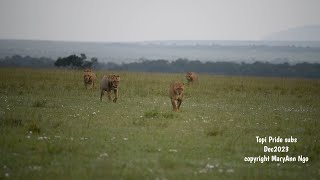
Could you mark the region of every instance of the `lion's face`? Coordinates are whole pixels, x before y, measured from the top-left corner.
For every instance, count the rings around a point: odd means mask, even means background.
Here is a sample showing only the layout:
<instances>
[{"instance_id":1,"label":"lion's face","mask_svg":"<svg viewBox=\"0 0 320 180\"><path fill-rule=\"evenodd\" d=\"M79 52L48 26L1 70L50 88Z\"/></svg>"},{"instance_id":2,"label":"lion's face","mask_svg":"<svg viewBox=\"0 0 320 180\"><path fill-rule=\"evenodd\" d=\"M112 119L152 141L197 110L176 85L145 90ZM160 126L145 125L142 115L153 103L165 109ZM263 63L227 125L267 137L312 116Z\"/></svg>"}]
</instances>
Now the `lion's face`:
<instances>
[{"instance_id":1,"label":"lion's face","mask_svg":"<svg viewBox=\"0 0 320 180\"><path fill-rule=\"evenodd\" d=\"M118 88L120 81L120 76L118 75L111 75L110 78L111 83L113 88L116 89Z\"/></svg>"},{"instance_id":2,"label":"lion's face","mask_svg":"<svg viewBox=\"0 0 320 180\"><path fill-rule=\"evenodd\" d=\"M193 80L194 78L194 74L191 72L187 72L186 76L187 80Z\"/></svg>"},{"instance_id":3,"label":"lion's face","mask_svg":"<svg viewBox=\"0 0 320 180\"><path fill-rule=\"evenodd\" d=\"M91 75L89 74L85 74L84 77L84 81L87 82L91 82Z\"/></svg>"},{"instance_id":4,"label":"lion's face","mask_svg":"<svg viewBox=\"0 0 320 180\"><path fill-rule=\"evenodd\" d=\"M183 93L184 89L184 83L176 83L174 87L174 90L177 95L181 95Z\"/></svg>"}]
</instances>

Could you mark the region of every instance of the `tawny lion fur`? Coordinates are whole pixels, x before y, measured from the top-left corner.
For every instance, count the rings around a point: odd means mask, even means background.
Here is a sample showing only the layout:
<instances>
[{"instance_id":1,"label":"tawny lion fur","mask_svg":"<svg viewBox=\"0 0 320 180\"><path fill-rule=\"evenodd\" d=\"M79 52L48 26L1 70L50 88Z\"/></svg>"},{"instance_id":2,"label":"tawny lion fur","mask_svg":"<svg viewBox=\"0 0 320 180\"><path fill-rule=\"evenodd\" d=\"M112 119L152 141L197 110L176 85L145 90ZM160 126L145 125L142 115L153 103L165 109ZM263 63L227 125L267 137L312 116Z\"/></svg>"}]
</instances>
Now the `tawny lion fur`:
<instances>
[{"instance_id":1,"label":"tawny lion fur","mask_svg":"<svg viewBox=\"0 0 320 180\"><path fill-rule=\"evenodd\" d=\"M184 92L184 83L178 82L173 82L175 83L171 83L169 89L169 94L173 108L174 111L179 111L180 109L181 104L183 100Z\"/></svg>"},{"instance_id":2,"label":"tawny lion fur","mask_svg":"<svg viewBox=\"0 0 320 180\"><path fill-rule=\"evenodd\" d=\"M86 90L88 85L93 87L91 88L94 88L95 83L96 79L96 75L89 69L85 69L84 72L84 77L83 75L84 81L84 83Z\"/></svg>"},{"instance_id":3,"label":"tawny lion fur","mask_svg":"<svg viewBox=\"0 0 320 180\"><path fill-rule=\"evenodd\" d=\"M101 93L100 97L100 101L102 101L102 98L104 94L104 91L106 91L108 96L108 99L111 101L116 102L118 98L118 89L120 81L120 76L118 75L104 75L101 81L100 85ZM115 96L112 100L111 94L111 91L113 91Z\"/></svg>"},{"instance_id":4,"label":"tawny lion fur","mask_svg":"<svg viewBox=\"0 0 320 180\"><path fill-rule=\"evenodd\" d=\"M192 72L187 72L186 75L186 77L188 84L193 84L193 82L198 80L198 75L196 73Z\"/></svg>"}]
</instances>

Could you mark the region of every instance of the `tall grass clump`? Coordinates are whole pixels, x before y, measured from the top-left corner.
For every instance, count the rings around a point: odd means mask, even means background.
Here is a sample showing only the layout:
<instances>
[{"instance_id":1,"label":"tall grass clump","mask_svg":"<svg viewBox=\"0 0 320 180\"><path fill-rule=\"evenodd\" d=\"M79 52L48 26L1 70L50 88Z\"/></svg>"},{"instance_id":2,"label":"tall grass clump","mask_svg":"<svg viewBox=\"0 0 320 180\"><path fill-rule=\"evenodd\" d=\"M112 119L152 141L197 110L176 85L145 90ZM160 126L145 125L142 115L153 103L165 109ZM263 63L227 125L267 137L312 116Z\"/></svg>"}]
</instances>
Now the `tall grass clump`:
<instances>
[{"instance_id":1,"label":"tall grass clump","mask_svg":"<svg viewBox=\"0 0 320 180\"><path fill-rule=\"evenodd\" d=\"M33 107L46 107L47 103L47 100L46 99L43 99L39 100L35 100L32 104Z\"/></svg>"},{"instance_id":2,"label":"tall grass clump","mask_svg":"<svg viewBox=\"0 0 320 180\"><path fill-rule=\"evenodd\" d=\"M148 111L144 113L144 117L147 118L155 118L159 116L161 114L156 110L150 110L152 111Z\"/></svg>"},{"instance_id":3,"label":"tall grass clump","mask_svg":"<svg viewBox=\"0 0 320 180\"><path fill-rule=\"evenodd\" d=\"M12 114L8 114L8 113L4 115L1 115L0 118L0 125L3 127L19 127L23 126L24 120L20 117L16 117L16 116Z\"/></svg>"}]
</instances>

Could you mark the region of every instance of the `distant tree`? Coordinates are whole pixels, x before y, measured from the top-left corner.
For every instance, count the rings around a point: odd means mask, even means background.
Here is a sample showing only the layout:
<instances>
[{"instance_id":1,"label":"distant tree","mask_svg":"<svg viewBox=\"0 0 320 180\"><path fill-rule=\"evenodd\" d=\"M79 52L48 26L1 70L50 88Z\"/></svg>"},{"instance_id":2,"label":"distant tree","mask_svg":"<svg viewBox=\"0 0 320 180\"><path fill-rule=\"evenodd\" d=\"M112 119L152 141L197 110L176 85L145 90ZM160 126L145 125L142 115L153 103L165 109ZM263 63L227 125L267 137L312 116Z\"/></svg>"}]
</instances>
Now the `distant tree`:
<instances>
[{"instance_id":1,"label":"distant tree","mask_svg":"<svg viewBox=\"0 0 320 180\"><path fill-rule=\"evenodd\" d=\"M91 62L96 63L98 62L98 58L94 57L92 57L91 60Z\"/></svg>"},{"instance_id":2,"label":"distant tree","mask_svg":"<svg viewBox=\"0 0 320 180\"><path fill-rule=\"evenodd\" d=\"M98 63L98 59L95 57L93 57L93 59L92 57L90 61L84 61L82 67L85 68L92 68L94 64L97 64Z\"/></svg>"},{"instance_id":3,"label":"distant tree","mask_svg":"<svg viewBox=\"0 0 320 180\"><path fill-rule=\"evenodd\" d=\"M80 55L83 60L87 59L86 55L83 53L80 54Z\"/></svg>"},{"instance_id":4,"label":"distant tree","mask_svg":"<svg viewBox=\"0 0 320 180\"><path fill-rule=\"evenodd\" d=\"M62 58L59 57L55 63L55 66L60 67L65 67L80 68L82 65L84 61L83 57L80 57L76 55L70 55L70 56Z\"/></svg>"},{"instance_id":5,"label":"distant tree","mask_svg":"<svg viewBox=\"0 0 320 180\"><path fill-rule=\"evenodd\" d=\"M94 64L98 63L98 59L94 57L89 61L85 60L87 59L86 55L82 53L80 56L74 55L76 54L72 55L63 58L59 57L54 64L58 67L63 67L80 68L92 68L93 64Z\"/></svg>"}]
</instances>

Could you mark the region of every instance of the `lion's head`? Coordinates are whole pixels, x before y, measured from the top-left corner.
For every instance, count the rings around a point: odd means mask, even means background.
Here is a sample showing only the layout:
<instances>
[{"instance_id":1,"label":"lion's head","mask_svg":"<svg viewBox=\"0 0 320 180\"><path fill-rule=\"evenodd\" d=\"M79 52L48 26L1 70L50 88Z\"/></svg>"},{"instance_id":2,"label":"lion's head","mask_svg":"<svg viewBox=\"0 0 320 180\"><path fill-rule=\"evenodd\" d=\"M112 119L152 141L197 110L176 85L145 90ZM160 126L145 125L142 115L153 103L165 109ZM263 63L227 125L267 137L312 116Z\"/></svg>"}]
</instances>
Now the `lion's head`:
<instances>
[{"instance_id":1,"label":"lion's head","mask_svg":"<svg viewBox=\"0 0 320 180\"><path fill-rule=\"evenodd\" d=\"M109 81L114 89L117 89L119 85L120 81L120 76L118 75L110 75L109 77Z\"/></svg>"},{"instance_id":2,"label":"lion's head","mask_svg":"<svg viewBox=\"0 0 320 180\"><path fill-rule=\"evenodd\" d=\"M184 83L178 82L180 83L175 83L173 88L175 93L178 95L181 95L183 93L184 89Z\"/></svg>"},{"instance_id":3,"label":"lion's head","mask_svg":"<svg viewBox=\"0 0 320 180\"><path fill-rule=\"evenodd\" d=\"M87 82L91 82L92 80L92 78L90 74L85 74L84 77L84 81Z\"/></svg>"},{"instance_id":4,"label":"lion's head","mask_svg":"<svg viewBox=\"0 0 320 180\"><path fill-rule=\"evenodd\" d=\"M187 80L191 81L194 80L194 76L195 76L193 72L187 72L186 75Z\"/></svg>"}]
</instances>

